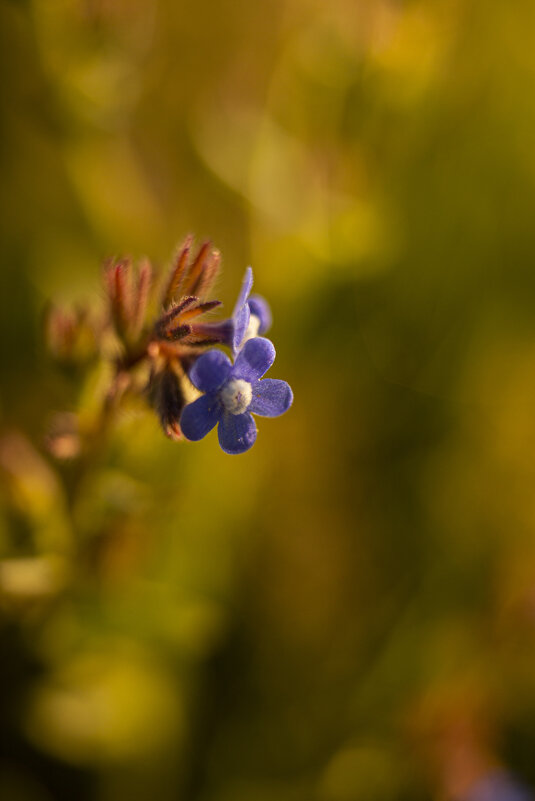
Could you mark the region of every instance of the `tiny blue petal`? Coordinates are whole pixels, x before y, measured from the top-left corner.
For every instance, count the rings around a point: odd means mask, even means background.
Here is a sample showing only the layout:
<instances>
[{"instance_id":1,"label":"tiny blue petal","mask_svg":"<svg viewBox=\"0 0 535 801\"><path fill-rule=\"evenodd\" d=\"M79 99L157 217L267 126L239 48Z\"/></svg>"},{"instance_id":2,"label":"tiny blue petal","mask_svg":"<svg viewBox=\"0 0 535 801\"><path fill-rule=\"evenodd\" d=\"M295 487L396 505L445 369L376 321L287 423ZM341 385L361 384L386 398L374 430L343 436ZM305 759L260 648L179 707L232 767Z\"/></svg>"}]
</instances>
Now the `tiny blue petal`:
<instances>
[{"instance_id":1,"label":"tiny blue petal","mask_svg":"<svg viewBox=\"0 0 535 801\"><path fill-rule=\"evenodd\" d=\"M250 316L249 306L246 304L234 312L233 319L232 348L234 355L238 350L245 336L249 324Z\"/></svg>"},{"instance_id":2,"label":"tiny blue petal","mask_svg":"<svg viewBox=\"0 0 535 801\"><path fill-rule=\"evenodd\" d=\"M232 369L232 375L237 378L241 378L251 383L255 382L262 377L273 364L276 354L275 349L271 341L265 338L260 337L256 337L247 341L238 355Z\"/></svg>"},{"instance_id":3,"label":"tiny blue petal","mask_svg":"<svg viewBox=\"0 0 535 801\"><path fill-rule=\"evenodd\" d=\"M249 406L249 411L260 416L271 417L276 417L286 412L291 405L293 400L293 394L289 385L284 380L272 379L267 378L259 381L252 387L253 398Z\"/></svg>"},{"instance_id":4,"label":"tiny blue petal","mask_svg":"<svg viewBox=\"0 0 535 801\"><path fill-rule=\"evenodd\" d=\"M220 351L216 350L211 350L202 354L195 362L189 373L189 377L193 384L201 391L209 393L215 392L225 381L231 373L232 366L228 357Z\"/></svg>"},{"instance_id":5,"label":"tiny blue petal","mask_svg":"<svg viewBox=\"0 0 535 801\"><path fill-rule=\"evenodd\" d=\"M242 453L250 449L256 440L257 432L256 426L250 412L245 413L236 415L224 413L221 417L218 429L218 433L219 443L223 451L229 454L234 455Z\"/></svg>"},{"instance_id":6,"label":"tiny blue petal","mask_svg":"<svg viewBox=\"0 0 535 801\"><path fill-rule=\"evenodd\" d=\"M246 268L246 269L239 295L235 305L233 315L242 307L247 304L253 283L253 272L250 266Z\"/></svg>"},{"instance_id":7,"label":"tiny blue petal","mask_svg":"<svg viewBox=\"0 0 535 801\"><path fill-rule=\"evenodd\" d=\"M216 397L213 395L204 395L184 407L180 420L180 426L185 437L192 441L197 441L205 437L215 426L221 417L222 413L221 407Z\"/></svg>"},{"instance_id":8,"label":"tiny blue petal","mask_svg":"<svg viewBox=\"0 0 535 801\"><path fill-rule=\"evenodd\" d=\"M259 334L263 334L267 332L271 326L272 322L272 316L270 307L266 300L261 295L254 295L249 298L248 303L249 309L252 315L254 315L260 320L258 331Z\"/></svg>"},{"instance_id":9,"label":"tiny blue petal","mask_svg":"<svg viewBox=\"0 0 535 801\"><path fill-rule=\"evenodd\" d=\"M246 270L238 298L234 307L232 318L233 327L232 342L231 344L234 355L237 352L245 336L249 324L250 316L250 310L248 304L248 299L253 283L253 274L252 269L249 265Z\"/></svg>"}]
</instances>

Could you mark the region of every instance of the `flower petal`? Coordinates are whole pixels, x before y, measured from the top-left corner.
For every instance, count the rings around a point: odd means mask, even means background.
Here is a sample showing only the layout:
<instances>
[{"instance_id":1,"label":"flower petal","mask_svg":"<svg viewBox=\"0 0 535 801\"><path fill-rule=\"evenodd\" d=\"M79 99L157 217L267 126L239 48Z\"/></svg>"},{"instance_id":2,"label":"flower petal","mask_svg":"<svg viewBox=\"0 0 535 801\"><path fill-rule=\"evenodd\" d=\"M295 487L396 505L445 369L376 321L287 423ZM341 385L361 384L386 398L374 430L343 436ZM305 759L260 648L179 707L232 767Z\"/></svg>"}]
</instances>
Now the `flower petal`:
<instances>
[{"instance_id":1,"label":"flower petal","mask_svg":"<svg viewBox=\"0 0 535 801\"><path fill-rule=\"evenodd\" d=\"M232 318L233 327L232 342L231 344L234 355L237 352L245 336L249 324L250 316L248 301L253 282L253 274L252 269L249 265L246 270L238 298L234 307Z\"/></svg>"},{"instance_id":2,"label":"flower petal","mask_svg":"<svg viewBox=\"0 0 535 801\"><path fill-rule=\"evenodd\" d=\"M229 376L231 369L231 362L225 354L217 350L210 350L200 356L195 362L189 373L189 377L193 384L201 391L211 393L215 392L224 382Z\"/></svg>"},{"instance_id":3,"label":"flower petal","mask_svg":"<svg viewBox=\"0 0 535 801\"><path fill-rule=\"evenodd\" d=\"M221 416L222 410L217 398L213 395L204 395L184 407L180 420L180 424L183 434L188 440L195 441L200 440L214 428Z\"/></svg>"},{"instance_id":4,"label":"flower petal","mask_svg":"<svg viewBox=\"0 0 535 801\"><path fill-rule=\"evenodd\" d=\"M236 415L228 413L223 413L218 429L218 433L219 443L223 451L229 454L240 454L250 449L256 440L257 432L256 426L252 417L248 411L242 414Z\"/></svg>"},{"instance_id":5,"label":"flower petal","mask_svg":"<svg viewBox=\"0 0 535 801\"><path fill-rule=\"evenodd\" d=\"M284 380L271 379L267 378L257 382L253 387L253 398L249 406L249 411L261 416L270 417L275 417L280 415L287 411L293 400L293 394L289 385Z\"/></svg>"},{"instance_id":6,"label":"flower petal","mask_svg":"<svg viewBox=\"0 0 535 801\"><path fill-rule=\"evenodd\" d=\"M250 314L249 306L246 304L234 312L232 320L233 324L232 343L232 349L234 354L237 352L245 336L248 326L249 326Z\"/></svg>"},{"instance_id":7,"label":"flower petal","mask_svg":"<svg viewBox=\"0 0 535 801\"><path fill-rule=\"evenodd\" d=\"M238 298L234 307L233 317L239 309L246 304L252 287L253 281L253 274L252 269L249 265L246 269L244 277Z\"/></svg>"},{"instance_id":8,"label":"flower petal","mask_svg":"<svg viewBox=\"0 0 535 801\"><path fill-rule=\"evenodd\" d=\"M275 349L271 341L265 338L256 337L247 341L237 356L232 372L233 376L237 378L242 378L251 383L261 378L273 363L275 358Z\"/></svg>"},{"instance_id":9,"label":"flower petal","mask_svg":"<svg viewBox=\"0 0 535 801\"><path fill-rule=\"evenodd\" d=\"M263 334L268 331L272 323L272 316L270 307L266 300L261 295L253 295L248 299L248 304L251 314L256 316L260 321L258 329L258 334Z\"/></svg>"}]
</instances>

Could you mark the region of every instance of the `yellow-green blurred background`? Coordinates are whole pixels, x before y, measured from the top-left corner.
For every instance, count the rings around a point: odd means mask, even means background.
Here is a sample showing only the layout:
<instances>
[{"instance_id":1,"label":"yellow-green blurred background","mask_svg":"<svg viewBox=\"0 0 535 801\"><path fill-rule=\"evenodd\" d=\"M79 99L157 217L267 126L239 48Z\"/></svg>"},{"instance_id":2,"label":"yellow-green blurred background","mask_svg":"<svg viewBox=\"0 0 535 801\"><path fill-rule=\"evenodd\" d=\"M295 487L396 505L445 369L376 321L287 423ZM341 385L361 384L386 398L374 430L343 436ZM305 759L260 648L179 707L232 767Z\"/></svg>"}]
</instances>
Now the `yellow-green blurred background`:
<instances>
[{"instance_id":1,"label":"yellow-green blurred background","mask_svg":"<svg viewBox=\"0 0 535 801\"><path fill-rule=\"evenodd\" d=\"M527 786L535 785L535 5L529 0L196 0L3 0L0 7L1 117L0 454L1 492L0 797L9 801L448 801L465 798L481 778L501 769ZM255 270L255 288L272 303L277 360L271 374L291 382L295 404L281 420L260 420L257 445L245 456L228 457L219 450L215 433L193 446L166 441L152 412L132 408L121 415L104 452L70 494L70 470L47 455L42 441L51 415L83 402L45 357L40 326L44 302L102 304L101 263L109 255L148 256L163 268L186 233L212 239L224 256L218 294L231 309L247 263Z\"/></svg>"}]
</instances>

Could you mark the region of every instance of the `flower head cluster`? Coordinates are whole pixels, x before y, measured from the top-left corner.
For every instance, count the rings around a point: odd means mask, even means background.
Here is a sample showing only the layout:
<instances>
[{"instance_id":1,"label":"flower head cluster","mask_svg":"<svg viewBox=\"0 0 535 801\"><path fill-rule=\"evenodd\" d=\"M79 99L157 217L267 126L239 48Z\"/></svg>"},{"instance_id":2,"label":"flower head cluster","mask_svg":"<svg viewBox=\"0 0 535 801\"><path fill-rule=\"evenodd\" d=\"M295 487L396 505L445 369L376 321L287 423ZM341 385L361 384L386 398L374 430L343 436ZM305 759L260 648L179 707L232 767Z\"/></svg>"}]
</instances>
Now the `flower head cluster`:
<instances>
[{"instance_id":1,"label":"flower head cluster","mask_svg":"<svg viewBox=\"0 0 535 801\"><path fill-rule=\"evenodd\" d=\"M208 295L220 270L220 253L207 242L192 254L193 239L189 236L177 253L167 280L162 284L156 280L151 264L145 260L136 269L129 258L111 262L105 266L104 280L108 304L108 316L94 328L95 353L106 350L106 331L113 331L116 344L114 359L116 383L108 395L114 400L136 386L136 377L146 375L140 382L167 436L176 440L184 436L190 440L200 440L219 423L219 442L225 452L235 454L249 450L256 438L256 426L251 415L278 416L288 409L292 401L292 390L284 381L262 378L275 359L275 350L271 342L263 337L271 325L271 312L265 299L251 294L253 279L252 269L248 267L231 317L213 321L205 317L222 304ZM80 342L88 322L83 314L70 318L56 313L48 322L49 346L56 357L77 352L72 343ZM213 346L228 348L234 360L233 364L225 353ZM193 394L204 393L194 400Z\"/></svg>"}]
</instances>

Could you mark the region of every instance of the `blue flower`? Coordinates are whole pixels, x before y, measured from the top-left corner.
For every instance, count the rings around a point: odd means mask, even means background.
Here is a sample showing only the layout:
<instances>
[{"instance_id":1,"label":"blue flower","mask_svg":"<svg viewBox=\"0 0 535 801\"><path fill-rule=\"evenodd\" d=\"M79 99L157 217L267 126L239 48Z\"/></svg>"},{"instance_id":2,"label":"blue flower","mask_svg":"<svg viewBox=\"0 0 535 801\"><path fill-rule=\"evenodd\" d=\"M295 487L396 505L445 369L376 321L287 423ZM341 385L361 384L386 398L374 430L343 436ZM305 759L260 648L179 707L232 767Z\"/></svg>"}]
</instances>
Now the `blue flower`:
<instances>
[{"instance_id":1,"label":"blue flower","mask_svg":"<svg viewBox=\"0 0 535 801\"><path fill-rule=\"evenodd\" d=\"M270 328L272 321L271 311L268 303L261 295L250 296L253 280L252 267L247 267L239 295L233 311L232 319L233 337L231 345L234 355L244 345L246 341L266 332Z\"/></svg>"},{"instance_id":2,"label":"blue flower","mask_svg":"<svg viewBox=\"0 0 535 801\"><path fill-rule=\"evenodd\" d=\"M237 354L246 341L266 332L271 327L272 317L270 308L266 300L260 295L250 296L253 280L252 267L247 267L239 294L230 318L214 323L197 323L190 326L193 335L211 338L215 342L219 342L231 349L233 356Z\"/></svg>"},{"instance_id":3,"label":"blue flower","mask_svg":"<svg viewBox=\"0 0 535 801\"><path fill-rule=\"evenodd\" d=\"M275 348L269 339L257 337L247 341L238 354L233 365L225 354L214 349L201 355L194 364L189 375L191 381L204 395L185 407L181 415L180 426L187 439L195 441L202 439L219 423L218 431L219 443L224 452L231 454L240 454L250 449L256 440L257 430L251 413L268 417L276 417L287 411L293 400L292 390L285 381L273 379L261 379L275 360Z\"/></svg>"},{"instance_id":4,"label":"blue flower","mask_svg":"<svg viewBox=\"0 0 535 801\"><path fill-rule=\"evenodd\" d=\"M232 326L232 340L229 344L234 356L247 341L267 332L271 326L272 318L270 307L266 300L260 295L250 296L253 280L252 267L247 267L241 289L231 317Z\"/></svg>"}]
</instances>

